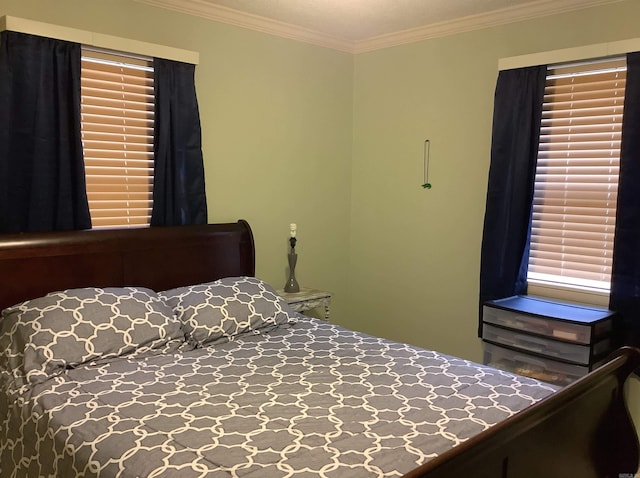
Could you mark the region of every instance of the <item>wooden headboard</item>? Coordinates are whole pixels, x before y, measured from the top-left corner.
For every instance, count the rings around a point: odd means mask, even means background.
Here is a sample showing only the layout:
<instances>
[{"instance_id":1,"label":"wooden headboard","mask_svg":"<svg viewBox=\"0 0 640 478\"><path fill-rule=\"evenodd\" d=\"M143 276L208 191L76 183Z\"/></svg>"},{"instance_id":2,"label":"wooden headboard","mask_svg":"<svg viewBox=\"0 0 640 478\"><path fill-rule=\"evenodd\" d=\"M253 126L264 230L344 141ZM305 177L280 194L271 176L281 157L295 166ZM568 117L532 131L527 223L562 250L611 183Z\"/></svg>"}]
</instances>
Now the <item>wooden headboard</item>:
<instances>
[{"instance_id":1,"label":"wooden headboard","mask_svg":"<svg viewBox=\"0 0 640 478\"><path fill-rule=\"evenodd\" d=\"M247 221L240 220L236 223L130 229L8 234L0 235L0 310L17 303L44 295L48 292L80 287L143 286L157 291L214 280L230 276L255 276L255 248L252 232Z\"/></svg>"}]
</instances>

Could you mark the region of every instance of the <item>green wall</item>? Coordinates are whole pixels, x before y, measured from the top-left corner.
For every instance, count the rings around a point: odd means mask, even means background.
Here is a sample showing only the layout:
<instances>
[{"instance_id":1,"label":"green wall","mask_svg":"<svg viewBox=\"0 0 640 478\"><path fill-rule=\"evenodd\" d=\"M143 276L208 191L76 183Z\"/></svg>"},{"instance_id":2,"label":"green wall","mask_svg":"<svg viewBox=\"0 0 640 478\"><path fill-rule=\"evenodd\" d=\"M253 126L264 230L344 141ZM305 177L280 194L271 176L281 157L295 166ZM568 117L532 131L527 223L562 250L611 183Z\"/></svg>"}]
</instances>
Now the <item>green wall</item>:
<instances>
[{"instance_id":1,"label":"green wall","mask_svg":"<svg viewBox=\"0 0 640 478\"><path fill-rule=\"evenodd\" d=\"M355 56L354 85L354 132L351 193L351 231L348 314L341 320L349 327L474 360L482 360L481 345L477 335L480 251L490 150L493 98L499 58L640 37L640 2L633 0L591 9L410 44ZM429 174L433 189L423 190L423 142L429 138L431 147ZM632 413L640 420L640 382L633 381L629 391Z\"/></svg>"},{"instance_id":2,"label":"green wall","mask_svg":"<svg viewBox=\"0 0 640 478\"><path fill-rule=\"evenodd\" d=\"M298 279L301 285L335 291L334 314L345 315L350 216L350 184L352 133L353 55L234 27L125 0L0 0L0 16L9 15L200 52L200 62L196 70L196 84L200 108L210 222L236 221L239 217L248 220L253 229L257 250L257 275L278 287L283 287L286 281L289 223L298 223Z\"/></svg>"},{"instance_id":3,"label":"green wall","mask_svg":"<svg viewBox=\"0 0 640 478\"><path fill-rule=\"evenodd\" d=\"M355 56L354 101L354 135L351 196L351 239L349 281L349 311L344 321L354 328L481 361L480 343L476 335L479 283L480 251L490 150L493 98L499 58L624 39L640 36L640 24L630 19L640 18L640 2L630 1L586 10L435 39ZM429 179L433 186L430 190L423 189L423 141L428 138L430 142Z\"/></svg>"},{"instance_id":4,"label":"green wall","mask_svg":"<svg viewBox=\"0 0 640 478\"><path fill-rule=\"evenodd\" d=\"M196 79L201 112L207 188L211 223L246 218L253 226L257 247L257 275L279 287L286 281L286 252L289 222L299 223L299 278L300 284L334 291L333 318L348 327L479 361L482 353L476 331L480 246L489 159L493 95L499 58L577 46L640 37L640 1L630 0L595 8L354 55L245 30L125 0L0 0L0 13L197 51L201 54ZM429 178L434 188L423 190L423 141L431 140ZM640 382L633 382L629 392L635 416L640 417Z\"/></svg>"}]
</instances>

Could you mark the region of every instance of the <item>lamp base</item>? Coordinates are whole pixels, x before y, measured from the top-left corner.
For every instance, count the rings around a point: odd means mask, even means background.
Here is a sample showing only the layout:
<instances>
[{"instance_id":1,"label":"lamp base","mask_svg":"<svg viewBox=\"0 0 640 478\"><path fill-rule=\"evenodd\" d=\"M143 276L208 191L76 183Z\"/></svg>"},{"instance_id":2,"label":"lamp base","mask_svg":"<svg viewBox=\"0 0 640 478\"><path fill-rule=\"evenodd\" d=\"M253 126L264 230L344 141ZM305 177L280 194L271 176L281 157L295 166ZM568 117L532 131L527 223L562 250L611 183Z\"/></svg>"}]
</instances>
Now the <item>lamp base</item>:
<instances>
[{"instance_id":1,"label":"lamp base","mask_svg":"<svg viewBox=\"0 0 640 478\"><path fill-rule=\"evenodd\" d=\"M295 268L297 261L297 253L288 253L289 271L289 277L286 284L284 288L285 292L292 293L299 292L300 288L298 283L295 277Z\"/></svg>"}]
</instances>

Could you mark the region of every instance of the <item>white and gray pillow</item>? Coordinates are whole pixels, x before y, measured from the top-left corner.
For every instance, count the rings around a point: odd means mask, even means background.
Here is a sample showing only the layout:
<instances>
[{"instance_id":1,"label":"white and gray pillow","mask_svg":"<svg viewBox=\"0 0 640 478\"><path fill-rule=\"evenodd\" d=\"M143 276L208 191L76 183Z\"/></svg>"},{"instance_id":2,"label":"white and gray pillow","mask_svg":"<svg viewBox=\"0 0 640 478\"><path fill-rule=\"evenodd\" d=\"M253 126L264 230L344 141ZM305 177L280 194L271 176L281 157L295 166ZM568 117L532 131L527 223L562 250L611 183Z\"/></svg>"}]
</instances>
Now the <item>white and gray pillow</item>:
<instances>
[{"instance_id":1,"label":"white and gray pillow","mask_svg":"<svg viewBox=\"0 0 640 478\"><path fill-rule=\"evenodd\" d=\"M152 354L169 353L194 347L226 342L241 334L251 332L259 333L280 325L295 322L297 314L268 284L254 277L231 277L212 282L174 289L160 293L142 287L84 288L53 292L42 297L24 302L3 310L0 322L0 388L20 395L32 386L62 374L68 369L118 357L143 358Z\"/></svg>"},{"instance_id":2,"label":"white and gray pillow","mask_svg":"<svg viewBox=\"0 0 640 478\"><path fill-rule=\"evenodd\" d=\"M253 331L257 331L295 321L296 313L275 291L270 285L257 278L241 276L225 278L212 282L173 289L157 294L171 306L181 323L187 339L193 345L199 347L210 344L219 343L231 340L237 335Z\"/></svg>"},{"instance_id":3,"label":"white and gray pillow","mask_svg":"<svg viewBox=\"0 0 640 478\"><path fill-rule=\"evenodd\" d=\"M37 384L62 373L66 369L99 360L121 356L142 357L147 354L177 350L184 342L184 334L171 309L150 289L129 287L119 288L83 288L50 293L45 296L18 304L3 310L0 322L0 369L11 376L17 389Z\"/></svg>"}]
</instances>

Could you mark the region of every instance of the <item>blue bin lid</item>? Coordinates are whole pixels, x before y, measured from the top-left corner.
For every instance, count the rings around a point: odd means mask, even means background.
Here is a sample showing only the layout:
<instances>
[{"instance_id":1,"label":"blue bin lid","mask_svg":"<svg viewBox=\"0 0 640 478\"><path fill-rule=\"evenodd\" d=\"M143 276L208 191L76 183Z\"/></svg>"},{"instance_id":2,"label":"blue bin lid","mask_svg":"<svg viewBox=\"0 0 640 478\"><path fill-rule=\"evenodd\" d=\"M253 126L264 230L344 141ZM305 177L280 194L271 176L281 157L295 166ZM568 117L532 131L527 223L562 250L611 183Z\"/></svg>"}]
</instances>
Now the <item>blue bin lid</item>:
<instances>
[{"instance_id":1,"label":"blue bin lid","mask_svg":"<svg viewBox=\"0 0 640 478\"><path fill-rule=\"evenodd\" d=\"M514 296L501 299L487 301L485 305L492 306L503 309L521 312L543 317L547 317L584 324L591 324L612 317L615 313L609 309L590 306L564 303L530 296Z\"/></svg>"}]
</instances>

